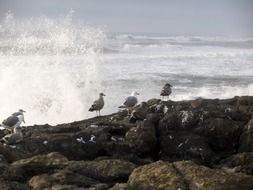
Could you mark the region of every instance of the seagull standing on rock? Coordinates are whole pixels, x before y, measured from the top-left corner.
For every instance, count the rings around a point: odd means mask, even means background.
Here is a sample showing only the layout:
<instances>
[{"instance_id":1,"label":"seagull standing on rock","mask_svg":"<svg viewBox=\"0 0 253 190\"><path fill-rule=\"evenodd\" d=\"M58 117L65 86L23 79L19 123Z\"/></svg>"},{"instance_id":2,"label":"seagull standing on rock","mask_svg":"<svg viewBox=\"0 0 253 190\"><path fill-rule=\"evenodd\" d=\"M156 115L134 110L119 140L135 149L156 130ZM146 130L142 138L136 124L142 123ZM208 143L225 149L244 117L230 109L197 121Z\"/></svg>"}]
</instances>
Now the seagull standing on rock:
<instances>
[{"instance_id":1,"label":"seagull standing on rock","mask_svg":"<svg viewBox=\"0 0 253 190\"><path fill-rule=\"evenodd\" d=\"M139 120L142 121L145 119L148 111L148 106L146 102L142 102L139 107L138 107L134 110L133 110L129 119L130 122L133 123L134 123Z\"/></svg>"},{"instance_id":2,"label":"seagull standing on rock","mask_svg":"<svg viewBox=\"0 0 253 190\"><path fill-rule=\"evenodd\" d=\"M89 107L89 111L94 112L92 111L96 111L96 114L98 110L99 114L100 117L100 111L104 106L104 101L103 96L105 96L105 94L101 93L100 92L99 97L97 100L96 99L90 108Z\"/></svg>"},{"instance_id":3,"label":"seagull standing on rock","mask_svg":"<svg viewBox=\"0 0 253 190\"><path fill-rule=\"evenodd\" d=\"M11 145L19 143L23 140L23 135L21 129L21 128L22 127L18 126L14 128L14 132L11 134L5 135L0 141L7 144Z\"/></svg>"},{"instance_id":4,"label":"seagull standing on rock","mask_svg":"<svg viewBox=\"0 0 253 190\"><path fill-rule=\"evenodd\" d=\"M122 106L119 106L119 108L127 108L128 112L128 115L130 115L133 108L138 102L137 95L139 95L139 93L134 91L133 91L130 96L128 96Z\"/></svg>"},{"instance_id":5,"label":"seagull standing on rock","mask_svg":"<svg viewBox=\"0 0 253 190\"><path fill-rule=\"evenodd\" d=\"M19 111L14 113L2 122L2 126L5 128L10 129L17 127L19 127L23 121L25 123L24 116L23 112L24 114L25 111L21 109Z\"/></svg>"},{"instance_id":6,"label":"seagull standing on rock","mask_svg":"<svg viewBox=\"0 0 253 190\"><path fill-rule=\"evenodd\" d=\"M165 97L167 96L168 98L169 96L172 92L171 88L172 86L172 85L168 83L164 85L160 93L160 96Z\"/></svg>"}]
</instances>

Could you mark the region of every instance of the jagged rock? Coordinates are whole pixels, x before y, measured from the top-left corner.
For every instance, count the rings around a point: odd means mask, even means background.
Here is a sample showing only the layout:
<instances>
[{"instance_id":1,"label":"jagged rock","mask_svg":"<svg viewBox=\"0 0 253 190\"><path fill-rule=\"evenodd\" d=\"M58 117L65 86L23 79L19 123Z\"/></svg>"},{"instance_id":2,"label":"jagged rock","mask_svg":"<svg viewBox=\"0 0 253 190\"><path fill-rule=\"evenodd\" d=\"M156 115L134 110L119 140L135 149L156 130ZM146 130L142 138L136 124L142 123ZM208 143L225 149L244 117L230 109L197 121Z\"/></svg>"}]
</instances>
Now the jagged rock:
<instances>
[{"instance_id":1,"label":"jagged rock","mask_svg":"<svg viewBox=\"0 0 253 190\"><path fill-rule=\"evenodd\" d=\"M16 160L22 159L23 157L22 153L19 153L17 150L17 152L13 150L14 148L9 147L11 146L5 145L4 145L0 143L0 153L4 158L7 162L12 162Z\"/></svg>"},{"instance_id":2,"label":"jagged rock","mask_svg":"<svg viewBox=\"0 0 253 190\"><path fill-rule=\"evenodd\" d=\"M200 135L205 137L208 141L208 142L211 147L215 152L223 154L232 153L236 152L236 148L237 148L241 130L242 130L237 124L237 123L232 120L228 119L216 118L213 118L205 120L203 126L197 128L194 132Z\"/></svg>"},{"instance_id":3,"label":"jagged rock","mask_svg":"<svg viewBox=\"0 0 253 190\"><path fill-rule=\"evenodd\" d=\"M156 141L157 143L155 127L151 121L150 120L146 120L142 122L138 122L137 127L132 128L127 132L126 136L126 140L128 143L133 152L135 152L138 156L138 154L143 155L147 155L154 152L154 151L156 147Z\"/></svg>"},{"instance_id":4,"label":"jagged rock","mask_svg":"<svg viewBox=\"0 0 253 190\"><path fill-rule=\"evenodd\" d=\"M126 183L118 183L116 184L111 188L108 190L127 190L127 188L128 188Z\"/></svg>"},{"instance_id":5,"label":"jagged rock","mask_svg":"<svg viewBox=\"0 0 253 190\"><path fill-rule=\"evenodd\" d=\"M2 179L0 179L0 189L3 190L30 190L30 188L25 184L17 182L6 181Z\"/></svg>"},{"instance_id":6,"label":"jagged rock","mask_svg":"<svg viewBox=\"0 0 253 190\"><path fill-rule=\"evenodd\" d=\"M170 189L176 188L197 190L224 189L234 190L241 189L253 189L252 182L253 120L249 121L253 110L253 98L245 96L222 100L200 99L188 101L163 101L156 99L147 101L149 108L145 121L132 124L128 123L127 110L113 114L55 126L41 125L23 127L24 141L14 147L0 144L0 189L16 189L71 190L94 190L113 189L117 190L152 189ZM193 161L168 163L171 162L186 159ZM242 153L234 155L237 151ZM160 159L164 161L153 162ZM4 129L3 133L8 132ZM240 174L243 172L248 175Z\"/></svg>"},{"instance_id":7,"label":"jagged rock","mask_svg":"<svg viewBox=\"0 0 253 190\"><path fill-rule=\"evenodd\" d=\"M9 167L3 171L2 172L2 177L7 180L16 181L22 182L33 176L38 174L50 172L55 169L62 168L63 168L66 163L67 163L67 159L63 156L58 153L51 153L47 155L41 155L32 157L27 159L19 160L9 165Z\"/></svg>"},{"instance_id":8,"label":"jagged rock","mask_svg":"<svg viewBox=\"0 0 253 190\"><path fill-rule=\"evenodd\" d=\"M244 153L239 153L231 156L223 160L221 160L219 167L220 167L226 170L227 171L233 172L237 172L244 173L249 175L253 175L253 152L246 152Z\"/></svg>"},{"instance_id":9,"label":"jagged rock","mask_svg":"<svg viewBox=\"0 0 253 190\"><path fill-rule=\"evenodd\" d=\"M242 133L240 137L239 148L239 152L253 152L253 120L252 118L244 128Z\"/></svg>"},{"instance_id":10,"label":"jagged rock","mask_svg":"<svg viewBox=\"0 0 253 190\"><path fill-rule=\"evenodd\" d=\"M246 112L252 112L253 101L253 97L251 96L240 96L242 97L237 97L237 105L236 105L239 111Z\"/></svg>"},{"instance_id":11,"label":"jagged rock","mask_svg":"<svg viewBox=\"0 0 253 190\"><path fill-rule=\"evenodd\" d=\"M200 163L204 163L206 164L210 163L215 159L215 155L209 146L205 138L195 134L182 131L183 132L179 132L171 131L166 134L162 134L159 139L160 143L160 149L159 158L170 161L185 160L190 159Z\"/></svg>"},{"instance_id":12,"label":"jagged rock","mask_svg":"<svg viewBox=\"0 0 253 190\"><path fill-rule=\"evenodd\" d=\"M118 160L103 160L99 161L73 161L69 162L67 166L63 169L57 171L53 170L48 174L44 174L32 177L29 181L29 185L34 189L39 190L53 186L58 186L59 190L59 185L63 185L67 187L74 185L78 187L89 187L95 189L105 189L106 184L101 184L101 182L112 183L115 181L127 181L128 177L133 170L136 166L128 161Z\"/></svg>"},{"instance_id":13,"label":"jagged rock","mask_svg":"<svg viewBox=\"0 0 253 190\"><path fill-rule=\"evenodd\" d=\"M185 181L188 185L188 189L201 190L221 190L225 189L234 190L249 190L253 189L253 176L249 176L242 174L238 174L228 173L223 170L217 169L211 169L204 166L202 166L198 165L191 161L180 161L182 162L177 162L173 163L176 169L184 179Z\"/></svg>"},{"instance_id":14,"label":"jagged rock","mask_svg":"<svg viewBox=\"0 0 253 190\"><path fill-rule=\"evenodd\" d=\"M195 190L221 190L225 189L234 190L249 190L253 188L253 176L249 176L242 174L234 174L228 173L223 170L219 169L211 169L204 166L198 165L191 161L182 161L171 163L160 161L154 163L136 168L132 173L129 178L127 185L129 190L135 189L136 190L150 189L155 190L179 190L177 189L186 190L190 189Z\"/></svg>"},{"instance_id":15,"label":"jagged rock","mask_svg":"<svg viewBox=\"0 0 253 190\"><path fill-rule=\"evenodd\" d=\"M29 181L29 186L33 188L35 190L43 190L50 187L55 186L55 188L58 186L58 190L59 189L64 187L58 185L65 185L65 188L73 186L79 187L89 187L92 185L94 185L99 182L95 180L84 175L80 175L80 174L65 170L61 170L57 172L50 175L48 174L44 174L37 176L32 177Z\"/></svg>"},{"instance_id":16,"label":"jagged rock","mask_svg":"<svg viewBox=\"0 0 253 190\"><path fill-rule=\"evenodd\" d=\"M180 189L182 190L186 190L188 189L186 185L184 180L178 172L173 166L172 164L168 164L167 162L159 161L154 163L153 163L139 167L134 170L130 176L127 184L129 185L128 189L141 190L147 189L158 190L176 190Z\"/></svg>"},{"instance_id":17,"label":"jagged rock","mask_svg":"<svg viewBox=\"0 0 253 190\"><path fill-rule=\"evenodd\" d=\"M130 174L136 166L136 165L128 161L120 160L112 159L114 160L110 160L90 161L75 161L70 163L66 168L66 169L75 173L79 173L79 174L88 176L94 179L98 180L102 182L108 182L121 181L123 182L127 180Z\"/></svg>"}]
</instances>

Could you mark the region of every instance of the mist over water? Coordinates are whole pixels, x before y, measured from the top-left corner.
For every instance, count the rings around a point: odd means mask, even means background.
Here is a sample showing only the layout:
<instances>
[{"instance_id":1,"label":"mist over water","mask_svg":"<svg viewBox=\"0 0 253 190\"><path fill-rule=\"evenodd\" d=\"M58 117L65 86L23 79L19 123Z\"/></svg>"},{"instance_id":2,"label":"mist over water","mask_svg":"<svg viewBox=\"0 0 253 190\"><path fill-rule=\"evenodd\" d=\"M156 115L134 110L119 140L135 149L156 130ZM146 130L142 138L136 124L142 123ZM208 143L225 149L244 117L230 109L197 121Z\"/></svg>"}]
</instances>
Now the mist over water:
<instances>
[{"instance_id":1,"label":"mist over water","mask_svg":"<svg viewBox=\"0 0 253 190\"><path fill-rule=\"evenodd\" d=\"M87 26L72 25L72 13L63 18L53 19L43 17L19 20L14 18L12 14L8 13L0 28L0 87L1 91L0 106L0 118L4 118L17 109L22 108L28 112L24 115L28 124L41 123L49 123L53 124L72 121L88 117L88 108L100 89L99 79L97 76L97 65L102 61L99 54L105 34L100 29Z\"/></svg>"},{"instance_id":2,"label":"mist over water","mask_svg":"<svg viewBox=\"0 0 253 190\"><path fill-rule=\"evenodd\" d=\"M151 98L158 98L161 87L168 82L174 86L171 100L193 99L197 97L212 98L230 98L237 95L253 95L253 38L237 38L225 36L190 36L118 34L106 33L102 29L82 24L73 23L72 11L68 15L56 18L40 17L17 19L11 13L7 13L5 18L0 23L0 119L3 119L20 108L26 110L25 118L28 125L45 123L54 124L69 122L95 116L95 114L87 111L100 92L105 92L105 107L101 114L116 112L124 100L132 91L140 92L139 101L145 101Z\"/></svg>"}]
</instances>

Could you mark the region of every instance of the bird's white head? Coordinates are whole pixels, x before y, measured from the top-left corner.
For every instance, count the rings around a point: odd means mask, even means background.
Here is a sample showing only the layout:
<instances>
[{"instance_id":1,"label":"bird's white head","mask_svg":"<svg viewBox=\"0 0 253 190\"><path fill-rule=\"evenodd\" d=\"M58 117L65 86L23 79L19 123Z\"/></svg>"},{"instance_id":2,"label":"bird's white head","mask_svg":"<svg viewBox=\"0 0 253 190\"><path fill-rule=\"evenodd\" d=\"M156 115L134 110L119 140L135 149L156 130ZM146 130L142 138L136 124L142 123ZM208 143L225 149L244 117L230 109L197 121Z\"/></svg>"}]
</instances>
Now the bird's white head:
<instances>
[{"instance_id":1,"label":"bird's white head","mask_svg":"<svg viewBox=\"0 0 253 190\"><path fill-rule=\"evenodd\" d=\"M131 94L131 96L135 96L139 95L139 93L135 91L134 90Z\"/></svg>"},{"instance_id":2,"label":"bird's white head","mask_svg":"<svg viewBox=\"0 0 253 190\"><path fill-rule=\"evenodd\" d=\"M24 109L19 109L18 112L23 113L27 111L22 110Z\"/></svg>"}]
</instances>

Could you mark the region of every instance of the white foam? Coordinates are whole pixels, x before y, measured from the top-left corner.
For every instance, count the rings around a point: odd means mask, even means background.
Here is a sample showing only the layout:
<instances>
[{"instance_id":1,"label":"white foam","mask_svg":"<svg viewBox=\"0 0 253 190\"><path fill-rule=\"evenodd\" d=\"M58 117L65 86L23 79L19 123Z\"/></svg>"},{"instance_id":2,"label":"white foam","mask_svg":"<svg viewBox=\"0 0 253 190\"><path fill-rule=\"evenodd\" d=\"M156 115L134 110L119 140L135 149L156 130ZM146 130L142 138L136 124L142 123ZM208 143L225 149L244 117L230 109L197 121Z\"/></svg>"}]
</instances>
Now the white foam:
<instances>
[{"instance_id":1,"label":"white foam","mask_svg":"<svg viewBox=\"0 0 253 190\"><path fill-rule=\"evenodd\" d=\"M51 19L45 17L17 20L9 12L6 19L1 25L0 35L1 39L5 40L8 46L0 54L0 87L1 91L0 98L0 118L5 118L10 114L21 108L25 109L26 125L32 124L47 123L54 124L82 119L88 117L88 110L89 104L97 95L97 91L100 87L100 81L97 75L97 66L101 61L99 49L102 45L105 34L98 28L94 28L83 25L74 25L71 20L72 16L71 14L63 18L55 19Z\"/></svg>"}]
</instances>

